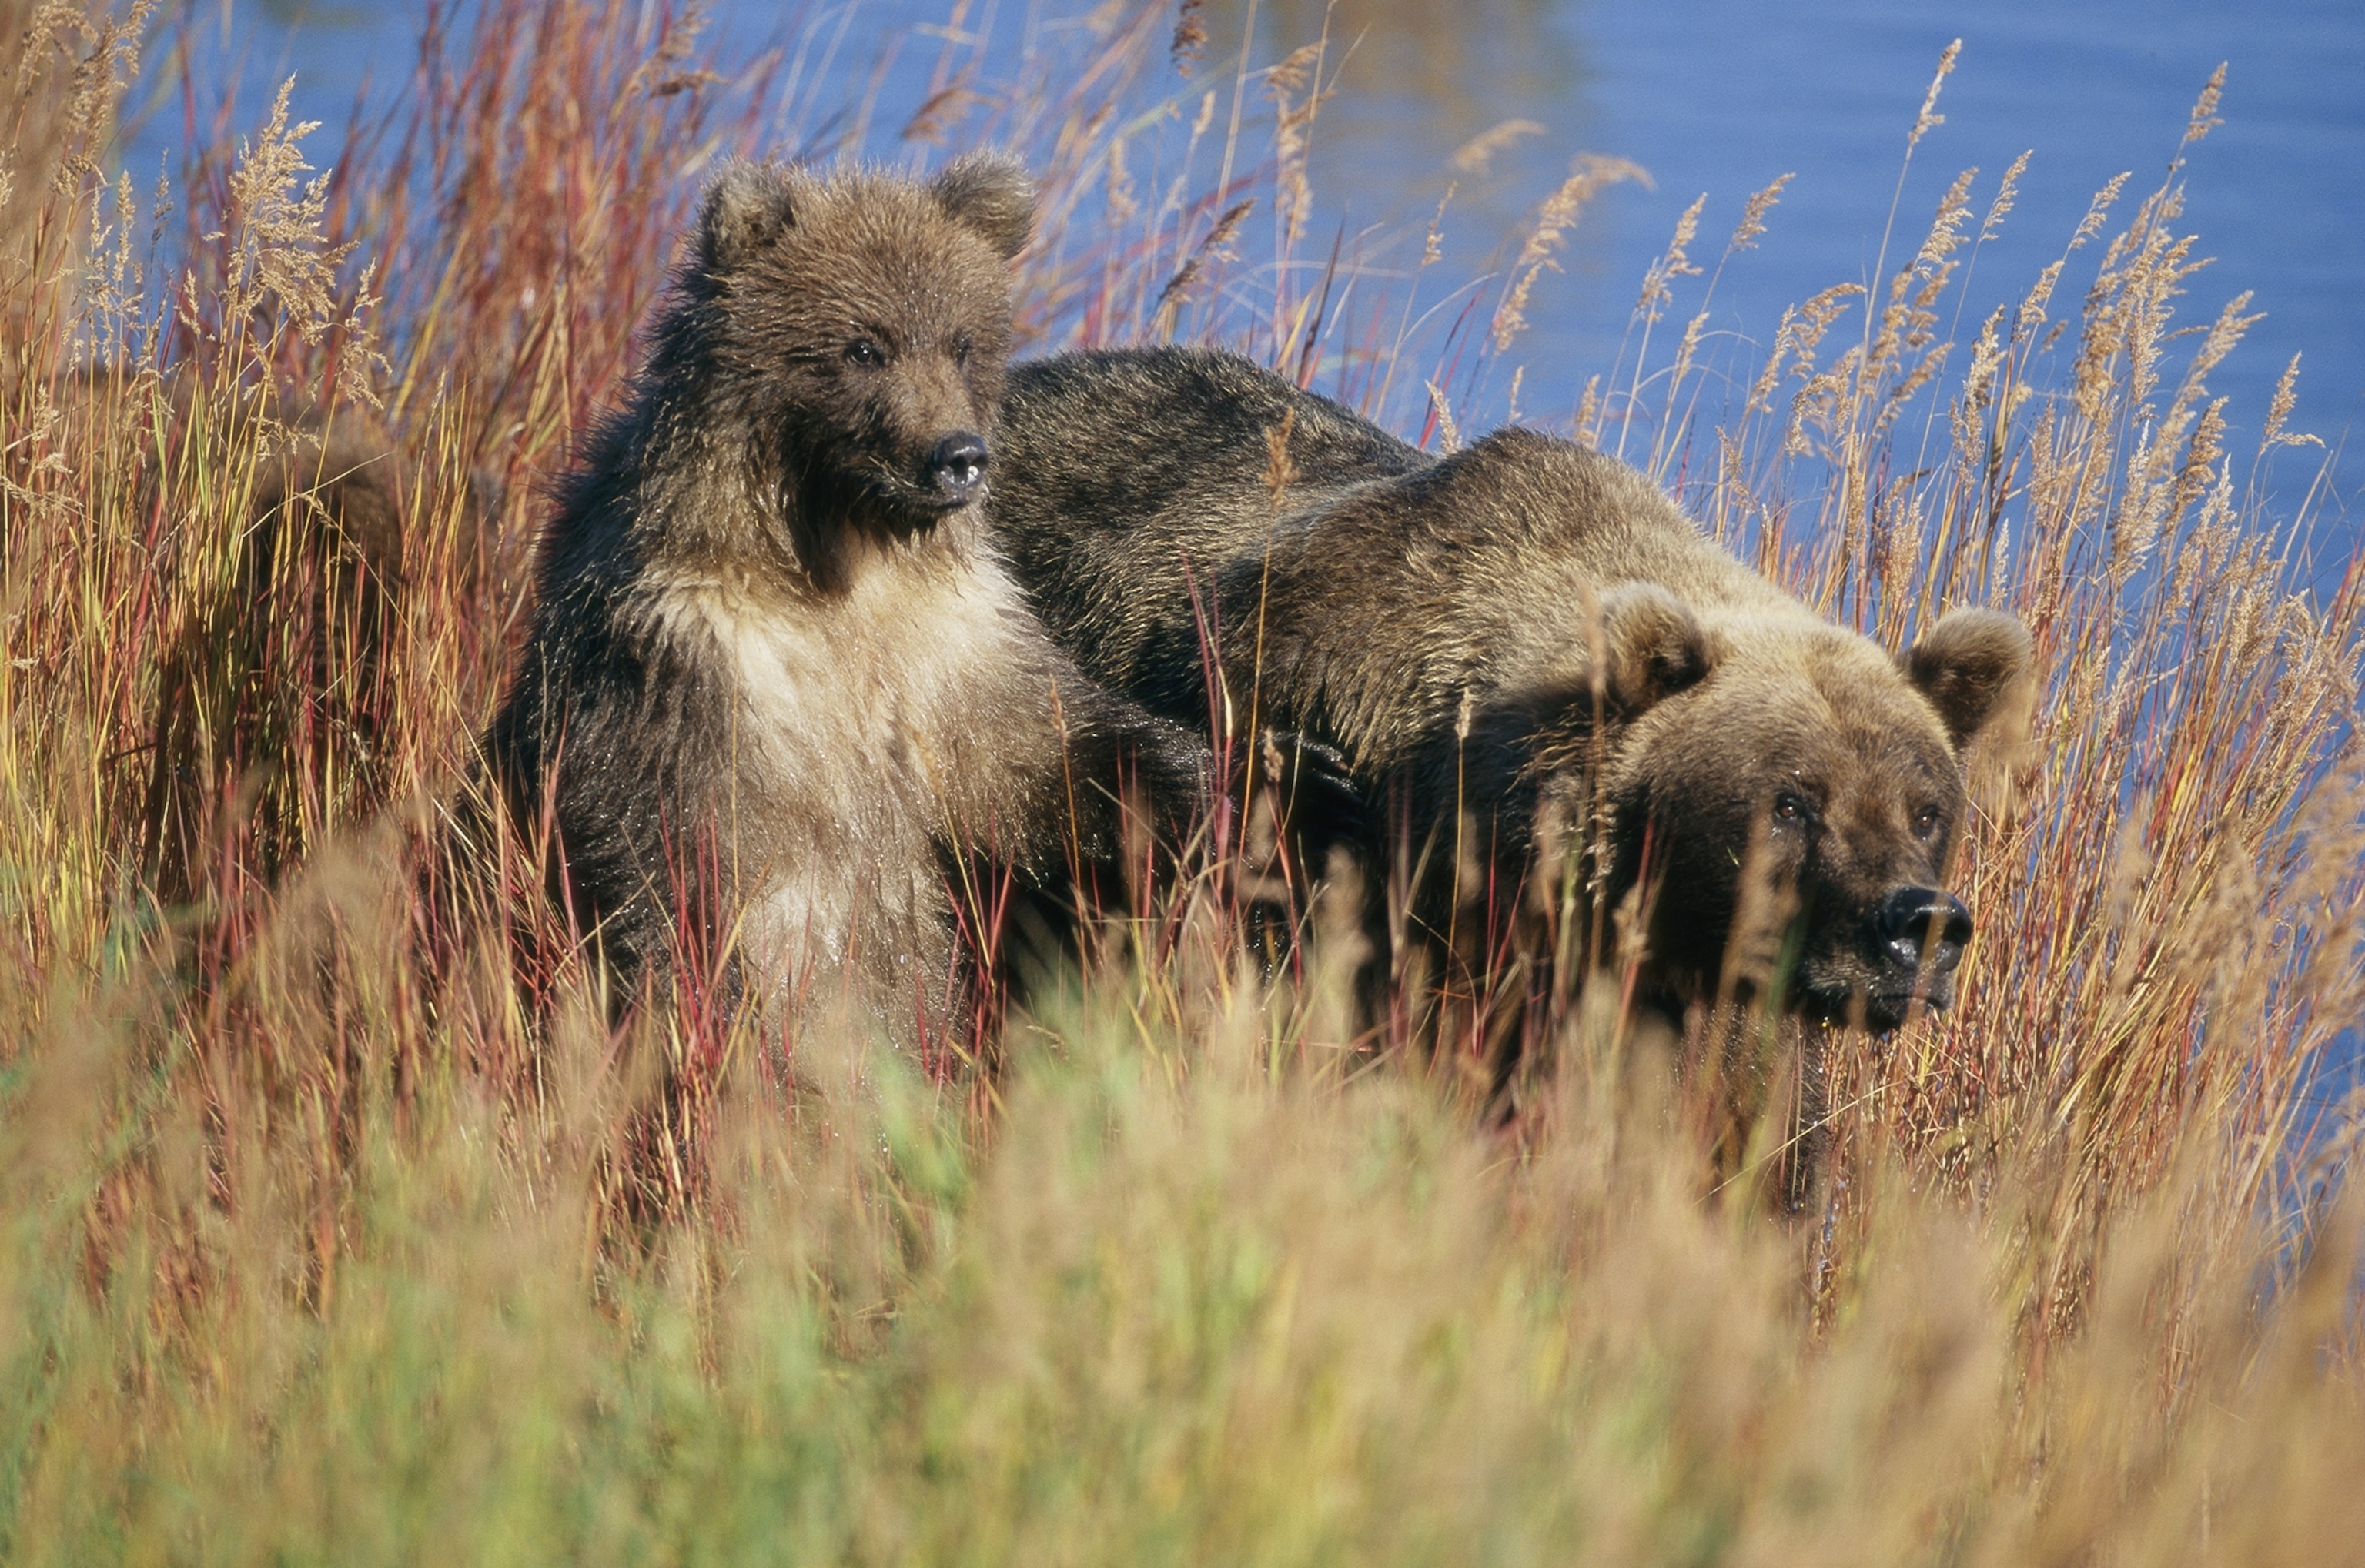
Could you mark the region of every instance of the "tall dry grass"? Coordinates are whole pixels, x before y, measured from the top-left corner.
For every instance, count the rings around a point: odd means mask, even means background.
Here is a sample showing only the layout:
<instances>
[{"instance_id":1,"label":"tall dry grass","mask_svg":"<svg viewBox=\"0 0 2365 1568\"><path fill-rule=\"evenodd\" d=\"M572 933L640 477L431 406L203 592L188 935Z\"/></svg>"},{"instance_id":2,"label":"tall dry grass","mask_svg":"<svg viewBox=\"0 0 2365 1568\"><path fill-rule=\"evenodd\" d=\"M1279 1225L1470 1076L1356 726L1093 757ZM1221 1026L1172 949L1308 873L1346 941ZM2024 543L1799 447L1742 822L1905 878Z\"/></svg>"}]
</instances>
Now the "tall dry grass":
<instances>
[{"instance_id":1,"label":"tall dry grass","mask_svg":"<svg viewBox=\"0 0 2365 1568\"><path fill-rule=\"evenodd\" d=\"M182 230L104 171L104 147L151 19L6 0L0 35L21 39L0 208L0 1555L12 1562L474 1560L2338 1562L2364 1535L2351 1126L2317 1123L2315 1069L2359 1009L2358 578L2306 595L2256 477L2292 431L2280 397L2260 450L2230 452L2205 377L2239 338L2243 303L2177 336L2192 266L2175 170L2148 196L2113 186L2022 300L1950 342L1959 265L2011 200L1966 178L1877 282L1803 302L1752 363L1716 363L1696 207L1643 290L1632 353L1579 409L1582 432L1649 466L1737 547L1835 615L1892 641L1957 601L2008 605L2037 633L2047 680L2028 746L1979 760L1984 801L1962 868L1982 926L1956 1012L1840 1058L1829 1206L1793 1225L1709 1178L1689 1085L1575 997L1530 1107L1506 1130L1345 1039L1341 941L1272 985L1239 964L1216 876L1154 919L1122 923L1066 1000L1016 1028L999 1078L897 1059L823 1028L782 1043L715 1020L658 1016L615 1035L513 846L490 908L420 896L417 850L457 801L520 615L538 479L622 377L700 168L734 149L1015 145L1046 177L1045 225L1022 265L1022 325L1041 347L1171 333L1231 342L1428 441L1455 442L1517 388L1521 322L1551 303L1552 251L1617 165L1583 162L1478 287L1439 279L1420 235L1358 264L1324 242L1304 173L1339 51L1227 61L1195 9L1104 7L1012 60L950 28L912 121L872 127L871 86L790 52L726 82L686 16L594 0L435 14L410 93L341 155L256 105L169 196ZM353 431L375 431L401 520L391 544L340 535L303 507ZM651 1131L647 1085L670 1061L698 1094ZM636 1228L627 1182L664 1187L666 1223ZM1746 203L1732 251L1758 243L1779 191ZM156 824L170 805L182 858L167 876Z\"/></svg>"}]
</instances>

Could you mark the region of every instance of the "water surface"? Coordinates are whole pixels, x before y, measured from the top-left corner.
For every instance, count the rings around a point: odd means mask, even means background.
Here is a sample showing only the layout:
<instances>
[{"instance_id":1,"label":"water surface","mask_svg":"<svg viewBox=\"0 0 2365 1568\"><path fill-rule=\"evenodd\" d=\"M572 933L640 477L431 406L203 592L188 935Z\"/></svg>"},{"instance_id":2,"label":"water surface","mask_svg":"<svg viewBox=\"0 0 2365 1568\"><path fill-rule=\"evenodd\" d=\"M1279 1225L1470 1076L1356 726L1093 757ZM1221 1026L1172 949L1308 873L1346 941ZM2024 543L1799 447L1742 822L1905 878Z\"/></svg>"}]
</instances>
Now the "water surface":
<instances>
[{"instance_id":1,"label":"water surface","mask_svg":"<svg viewBox=\"0 0 2365 1568\"><path fill-rule=\"evenodd\" d=\"M2365 407L2365 11L2352 0L1987 0L1974 7L1923 0L1792 0L1779 6L1720 0L1649 6L1553 0L1214 0L1202 11L1209 38L1197 83L1167 82L1178 94L1229 85L1229 57L1250 35L1261 63L1328 30L1339 90L1314 129L1315 236L1373 247L1371 265L1400 264L1428 218L1452 184L1440 265L1424 287L1485 271L1581 151L1631 159L1652 176L1597 198L1570 236L1563 273L1541 281L1518 350L1525 417L1564 421L1587 377L1619 364L1641 276L1694 197L1708 196L1695 256L1713 259L1750 193L1791 174L1765 240L1725 271L1710 306L1727 363L1747 366L1788 306L1839 281L1869 281L1887 241L1890 268L1917 243L1941 193L1961 169L1977 165L1976 211L2016 155L2034 153L2002 235L1975 256L1959 337L2057 255L2096 189L2124 170L2134 195L2156 185L2177 152L2192 99L2221 61L2228 66L2220 127L2189 153L2184 224L2214 263L2191 284L2185 319L2202 321L2243 292L2264 319L2214 379L2238 432L2255 434L2275 380L2294 353L2303 354L2296 426L2332 443L2331 538L2365 476L2365 454L2342 445ZM196 76L240 91L233 125L257 120L277 79L295 73L297 113L340 129L366 84L382 92L409 77L422 6L219 0L200 12ZM724 0L714 8L725 65L753 58L768 41L801 42L853 88L894 28L948 17L947 6L857 3L791 7ZM991 3L963 7L960 29L1007 53L1061 20L1060 9ZM883 82L869 151L901 155L891 133L921 94L934 49L905 49ZM1941 50L1958 37L1964 48L1938 106L1946 120L1922 141L1899 191L1907 136ZM169 102L148 120L128 161L143 174L178 141L185 117ZM2298 510L2321 466L2314 451L2292 450L2274 468L2279 507ZM1478 171L1451 165L1456 149L1515 119L1531 122ZM2070 270L2061 304L2091 275Z\"/></svg>"},{"instance_id":2,"label":"water surface","mask_svg":"<svg viewBox=\"0 0 2365 1568\"><path fill-rule=\"evenodd\" d=\"M1587 211L1566 256L1567 274L1542 285L1528 342L1530 409L1541 414L1618 359L1642 273L1695 196L1709 196L1694 256L1713 262L1749 194L1790 173L1768 235L1717 284L1713 325L1762 345L1787 306L1836 282L1871 280L1896 202L1888 267L1912 254L1947 184L1976 165L1975 214L2018 154L2032 152L2014 210L1972 266L1963 332L2058 255L2095 192L2121 171L2134 174L2121 215L2167 173L2200 89L2221 62L2228 67L2217 129L2188 152L2183 230L2214 263L2191 282L2182 319L2204 321L2239 293L2265 318L2212 382L2253 442L2275 381L2294 353L2303 354L2296 426L2338 446L2365 409L2365 13L2353 0L1989 0L1973 6L1910 0L1794 0L1788 4L1601 5L1576 0L1338 0L1330 31L1351 47L1340 95L1317 130L1317 186L1347 218L1422 217L1459 176L1448 253L1474 264L1585 149L1628 158L1648 169L1654 184L1612 188ZM1447 167L1455 147L1511 118L1539 123L1475 181ZM1956 38L1964 47L1937 106L1946 120L1922 140L1899 196L1907 138L1941 52ZM1256 23L1269 53L1322 25L1317 0L1264 0ZM2318 465L2313 451L2292 451L2274 469L2285 509L2298 506ZM2338 453L2339 500L2365 480L2365 453ZM2058 305L2073 308L2098 247L2068 272Z\"/></svg>"}]
</instances>

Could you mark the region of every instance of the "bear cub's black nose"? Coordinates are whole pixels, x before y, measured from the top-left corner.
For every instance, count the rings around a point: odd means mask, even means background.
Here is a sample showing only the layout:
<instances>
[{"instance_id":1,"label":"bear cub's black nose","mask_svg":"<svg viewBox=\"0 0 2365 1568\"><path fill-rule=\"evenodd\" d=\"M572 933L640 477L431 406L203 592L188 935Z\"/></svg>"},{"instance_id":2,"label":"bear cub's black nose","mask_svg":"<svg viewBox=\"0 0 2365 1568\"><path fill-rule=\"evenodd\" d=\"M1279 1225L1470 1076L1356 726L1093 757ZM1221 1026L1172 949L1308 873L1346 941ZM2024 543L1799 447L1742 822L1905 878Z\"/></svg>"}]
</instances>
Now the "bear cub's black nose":
<instances>
[{"instance_id":1,"label":"bear cub's black nose","mask_svg":"<svg viewBox=\"0 0 2365 1568\"><path fill-rule=\"evenodd\" d=\"M1936 977L1951 973L1959 964L1973 929L1970 913L1959 899L1937 890L1908 888L1890 894L1880 905L1876 915L1877 931L1889 959L1909 972L1922 969Z\"/></svg>"},{"instance_id":2,"label":"bear cub's black nose","mask_svg":"<svg viewBox=\"0 0 2365 1568\"><path fill-rule=\"evenodd\" d=\"M936 445L929 457L930 476L937 492L947 503L960 503L973 498L981 489L990 454L984 439L971 432L960 432L944 439Z\"/></svg>"}]
</instances>

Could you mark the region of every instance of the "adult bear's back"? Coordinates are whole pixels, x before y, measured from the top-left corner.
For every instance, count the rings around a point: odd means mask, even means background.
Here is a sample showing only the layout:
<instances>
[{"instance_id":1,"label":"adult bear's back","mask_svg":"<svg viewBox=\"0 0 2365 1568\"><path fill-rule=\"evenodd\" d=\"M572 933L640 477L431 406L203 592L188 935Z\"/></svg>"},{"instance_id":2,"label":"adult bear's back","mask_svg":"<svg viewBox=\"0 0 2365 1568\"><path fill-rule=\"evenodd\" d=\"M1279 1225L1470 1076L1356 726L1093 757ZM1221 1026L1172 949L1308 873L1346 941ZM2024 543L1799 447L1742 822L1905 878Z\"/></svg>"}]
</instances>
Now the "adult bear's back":
<instances>
[{"instance_id":1,"label":"adult bear's back","mask_svg":"<svg viewBox=\"0 0 2365 1568\"><path fill-rule=\"evenodd\" d=\"M1225 563L1254 546L1283 518L1359 485L1424 470L1435 460L1331 400L1308 394L1239 356L1205 348L1158 347L1074 353L1013 365L1005 387L990 505L996 544L1010 557L1039 615L1091 674L1186 723L1206 720L1206 688L1196 654L1215 578ZM1286 462L1277 461L1278 437L1286 429Z\"/></svg>"}]
</instances>

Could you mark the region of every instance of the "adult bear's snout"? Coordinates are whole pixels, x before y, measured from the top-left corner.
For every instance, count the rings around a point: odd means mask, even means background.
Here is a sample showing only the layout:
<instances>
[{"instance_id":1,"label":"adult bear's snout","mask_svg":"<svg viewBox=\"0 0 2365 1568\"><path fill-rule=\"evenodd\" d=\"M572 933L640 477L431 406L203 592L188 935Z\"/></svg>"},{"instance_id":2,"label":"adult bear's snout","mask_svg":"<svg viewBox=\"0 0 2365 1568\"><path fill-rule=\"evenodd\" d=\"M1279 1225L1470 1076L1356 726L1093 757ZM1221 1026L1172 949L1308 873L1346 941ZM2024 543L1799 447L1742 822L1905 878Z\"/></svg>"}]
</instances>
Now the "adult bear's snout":
<instances>
[{"instance_id":1,"label":"adult bear's snout","mask_svg":"<svg viewBox=\"0 0 2365 1568\"><path fill-rule=\"evenodd\" d=\"M1876 911L1875 924L1883 953L1889 961L1908 973L1923 972L1934 977L1949 975L1956 969L1974 929L1969 911L1957 897L1935 889L1906 888L1891 893Z\"/></svg>"}]
</instances>

